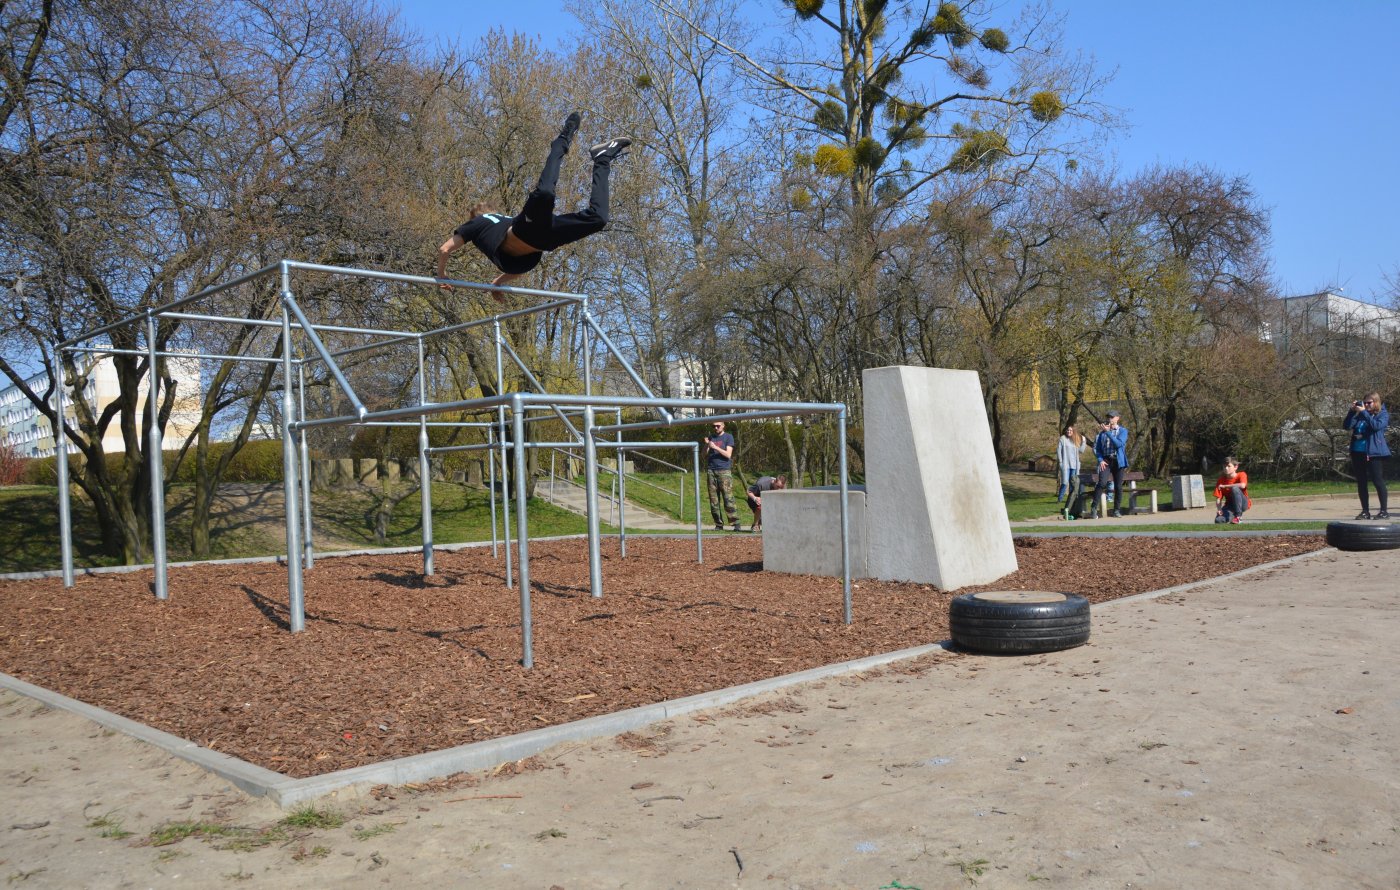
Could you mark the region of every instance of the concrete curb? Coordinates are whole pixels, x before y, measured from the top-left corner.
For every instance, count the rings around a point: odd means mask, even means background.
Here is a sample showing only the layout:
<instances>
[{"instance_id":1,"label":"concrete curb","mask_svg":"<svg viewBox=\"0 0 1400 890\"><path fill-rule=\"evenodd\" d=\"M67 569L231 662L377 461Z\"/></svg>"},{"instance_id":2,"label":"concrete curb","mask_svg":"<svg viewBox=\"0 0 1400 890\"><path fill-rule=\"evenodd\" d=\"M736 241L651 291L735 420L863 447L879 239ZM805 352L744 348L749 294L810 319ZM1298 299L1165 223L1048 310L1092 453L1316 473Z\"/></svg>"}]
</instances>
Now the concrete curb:
<instances>
[{"instance_id":1,"label":"concrete curb","mask_svg":"<svg viewBox=\"0 0 1400 890\"><path fill-rule=\"evenodd\" d=\"M751 697L841 675L863 671L949 649L953 643L946 641L834 664L736 686L444 750L420 754L301 779L290 778L2 673L0 686L54 708L64 710L147 743L220 776L251 795L266 797L285 809L345 790L383 784L397 785L483 769L531 756L559 744L613 736L686 714L731 704ZM1280 567L1336 550L1325 548L1208 579L1094 604L1095 612L1119 604L1158 598Z\"/></svg>"},{"instance_id":2,"label":"concrete curb","mask_svg":"<svg viewBox=\"0 0 1400 890\"><path fill-rule=\"evenodd\" d=\"M867 670L946 649L952 643L944 641L808 670L513 735L296 780L199 745L2 673L0 686L56 709L65 710L145 742L224 778L251 795L266 797L284 809L347 789L384 784L397 785L483 769L530 756L561 743L613 736L675 717L728 704L803 683Z\"/></svg>"}]
</instances>

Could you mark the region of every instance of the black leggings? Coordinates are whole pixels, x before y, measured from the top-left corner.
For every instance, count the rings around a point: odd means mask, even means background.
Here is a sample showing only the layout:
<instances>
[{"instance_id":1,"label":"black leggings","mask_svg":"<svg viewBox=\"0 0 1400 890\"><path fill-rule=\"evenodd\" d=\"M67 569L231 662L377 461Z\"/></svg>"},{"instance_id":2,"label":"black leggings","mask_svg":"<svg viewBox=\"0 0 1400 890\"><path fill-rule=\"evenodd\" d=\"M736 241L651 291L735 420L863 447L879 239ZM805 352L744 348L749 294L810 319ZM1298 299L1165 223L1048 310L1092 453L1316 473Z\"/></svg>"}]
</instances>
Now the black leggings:
<instances>
[{"instance_id":1,"label":"black leggings","mask_svg":"<svg viewBox=\"0 0 1400 890\"><path fill-rule=\"evenodd\" d=\"M1384 478L1384 473L1386 457L1369 457L1365 454L1351 453L1353 471L1357 484L1358 493L1363 512L1369 512L1369 496L1367 484L1368 479L1376 487L1380 512L1388 512L1388 492Z\"/></svg>"},{"instance_id":2,"label":"black leggings","mask_svg":"<svg viewBox=\"0 0 1400 890\"><path fill-rule=\"evenodd\" d=\"M610 163L606 160L594 163L589 204L582 212L554 215L555 191L562 161L568 149L568 143L560 137L552 141L550 152L536 188L530 192L523 209L512 222L512 232L528 245L543 251L553 250L601 231L607 225L609 210L609 183Z\"/></svg>"}]
</instances>

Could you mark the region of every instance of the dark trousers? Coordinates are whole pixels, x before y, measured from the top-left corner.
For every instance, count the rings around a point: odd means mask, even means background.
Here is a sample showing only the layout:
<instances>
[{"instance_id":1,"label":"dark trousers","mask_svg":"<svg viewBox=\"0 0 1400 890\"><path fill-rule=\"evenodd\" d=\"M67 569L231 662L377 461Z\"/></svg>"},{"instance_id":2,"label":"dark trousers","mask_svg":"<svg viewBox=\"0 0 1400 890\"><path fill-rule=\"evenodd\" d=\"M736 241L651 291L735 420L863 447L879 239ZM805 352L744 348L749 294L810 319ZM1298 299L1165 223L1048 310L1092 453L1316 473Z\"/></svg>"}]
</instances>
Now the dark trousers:
<instances>
[{"instance_id":1,"label":"dark trousers","mask_svg":"<svg viewBox=\"0 0 1400 890\"><path fill-rule=\"evenodd\" d=\"M1222 510L1225 518L1242 516L1247 508L1247 500L1243 491L1237 488L1225 489Z\"/></svg>"},{"instance_id":2,"label":"dark trousers","mask_svg":"<svg viewBox=\"0 0 1400 890\"><path fill-rule=\"evenodd\" d=\"M1096 505L1111 480L1114 486L1114 500L1113 511L1120 511L1123 491L1123 480L1124 468L1117 465L1115 460L1109 459L1106 468L1097 472L1093 497Z\"/></svg>"},{"instance_id":3,"label":"dark trousers","mask_svg":"<svg viewBox=\"0 0 1400 890\"><path fill-rule=\"evenodd\" d=\"M1388 491L1384 478L1384 472L1386 457L1370 457L1365 454L1352 452L1351 456L1353 472L1357 483L1358 493L1363 512L1370 512L1369 503L1368 480L1375 486L1379 502L1380 512L1388 512Z\"/></svg>"},{"instance_id":4,"label":"dark trousers","mask_svg":"<svg viewBox=\"0 0 1400 890\"><path fill-rule=\"evenodd\" d=\"M553 250L601 231L607 225L609 212L609 185L610 163L605 160L594 164L589 204L582 212L554 215L556 187L562 161L569 146L561 137L551 142L551 149L537 185L530 193L522 211L515 218L511 228L514 234L528 245L543 251Z\"/></svg>"}]
</instances>

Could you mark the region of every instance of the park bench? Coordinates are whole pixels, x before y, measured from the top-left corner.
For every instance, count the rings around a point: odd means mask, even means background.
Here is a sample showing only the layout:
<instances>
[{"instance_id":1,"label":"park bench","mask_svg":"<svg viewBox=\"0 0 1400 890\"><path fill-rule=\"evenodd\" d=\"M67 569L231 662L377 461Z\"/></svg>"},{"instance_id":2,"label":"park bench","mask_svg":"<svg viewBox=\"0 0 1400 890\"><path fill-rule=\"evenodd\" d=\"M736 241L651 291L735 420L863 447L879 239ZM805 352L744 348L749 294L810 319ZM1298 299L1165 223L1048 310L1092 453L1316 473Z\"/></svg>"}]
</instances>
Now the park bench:
<instances>
[{"instance_id":1,"label":"park bench","mask_svg":"<svg viewBox=\"0 0 1400 890\"><path fill-rule=\"evenodd\" d=\"M1158 497L1156 489L1140 487L1136 484L1147 480L1143 472L1128 470L1123 475L1123 483L1125 487L1126 513L1130 515L1138 513L1150 513L1154 514L1158 512ZM1094 494L1096 471L1080 471L1080 491L1071 509L1071 513L1079 518L1090 514L1088 507ZM1107 505L1110 499L1106 492L1097 507L1098 516L1107 516ZM1140 507L1137 502L1140 495L1145 495L1148 501L1146 506Z\"/></svg>"}]
</instances>

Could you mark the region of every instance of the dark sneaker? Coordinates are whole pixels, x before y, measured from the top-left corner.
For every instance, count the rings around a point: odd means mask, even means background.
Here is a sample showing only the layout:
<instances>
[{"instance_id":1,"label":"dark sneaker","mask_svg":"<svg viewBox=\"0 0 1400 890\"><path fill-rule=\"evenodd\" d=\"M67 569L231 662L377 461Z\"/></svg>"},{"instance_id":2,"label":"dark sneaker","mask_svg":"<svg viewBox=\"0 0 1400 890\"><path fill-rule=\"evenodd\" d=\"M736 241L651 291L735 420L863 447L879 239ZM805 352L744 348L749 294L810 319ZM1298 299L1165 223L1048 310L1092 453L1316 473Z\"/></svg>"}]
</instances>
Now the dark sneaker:
<instances>
[{"instance_id":1,"label":"dark sneaker","mask_svg":"<svg viewBox=\"0 0 1400 890\"><path fill-rule=\"evenodd\" d=\"M1385 520L1390 519L1390 515L1387 511L1383 510L1374 515L1376 519Z\"/></svg>"},{"instance_id":2,"label":"dark sneaker","mask_svg":"<svg viewBox=\"0 0 1400 890\"><path fill-rule=\"evenodd\" d=\"M579 113L575 111L569 114L564 123L559 134L559 138L563 139L566 143L571 144L579 128L581 118Z\"/></svg>"},{"instance_id":3,"label":"dark sneaker","mask_svg":"<svg viewBox=\"0 0 1400 890\"><path fill-rule=\"evenodd\" d=\"M725 526L718 524L714 526L714 530L722 532L725 531Z\"/></svg>"},{"instance_id":4,"label":"dark sneaker","mask_svg":"<svg viewBox=\"0 0 1400 890\"><path fill-rule=\"evenodd\" d=\"M1372 520L1372 515L1367 511L1363 511L1354 518L1357 520Z\"/></svg>"},{"instance_id":5,"label":"dark sneaker","mask_svg":"<svg viewBox=\"0 0 1400 890\"><path fill-rule=\"evenodd\" d=\"M1122 514L1120 510L1115 509L1109 514L1114 518L1122 518Z\"/></svg>"},{"instance_id":6,"label":"dark sneaker","mask_svg":"<svg viewBox=\"0 0 1400 890\"><path fill-rule=\"evenodd\" d=\"M732 525L732 531L737 533L743 531L742 526L737 522Z\"/></svg>"},{"instance_id":7,"label":"dark sneaker","mask_svg":"<svg viewBox=\"0 0 1400 890\"><path fill-rule=\"evenodd\" d=\"M619 157L632 143L632 139L628 137L617 137L608 141L593 145L589 151L590 157L594 163L609 162Z\"/></svg>"}]
</instances>

